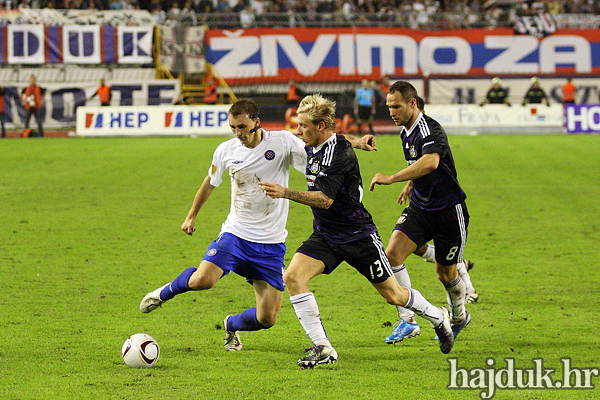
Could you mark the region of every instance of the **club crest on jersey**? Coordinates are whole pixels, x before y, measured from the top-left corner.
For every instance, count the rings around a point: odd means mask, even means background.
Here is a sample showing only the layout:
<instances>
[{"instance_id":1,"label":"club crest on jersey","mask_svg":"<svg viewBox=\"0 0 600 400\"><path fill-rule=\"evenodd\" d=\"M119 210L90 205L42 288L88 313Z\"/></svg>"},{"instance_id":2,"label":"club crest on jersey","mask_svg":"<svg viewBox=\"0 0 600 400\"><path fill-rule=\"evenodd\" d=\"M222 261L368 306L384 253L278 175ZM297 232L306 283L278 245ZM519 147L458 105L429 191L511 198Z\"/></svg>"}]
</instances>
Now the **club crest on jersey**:
<instances>
[{"instance_id":1,"label":"club crest on jersey","mask_svg":"<svg viewBox=\"0 0 600 400\"><path fill-rule=\"evenodd\" d=\"M410 146L409 151L410 158L411 157L416 157L417 155L417 153L414 146Z\"/></svg>"},{"instance_id":2,"label":"club crest on jersey","mask_svg":"<svg viewBox=\"0 0 600 400\"><path fill-rule=\"evenodd\" d=\"M398 218L397 223L398 224L403 224L401 223L405 222L407 216L405 215L407 214L403 214Z\"/></svg>"},{"instance_id":3,"label":"club crest on jersey","mask_svg":"<svg viewBox=\"0 0 600 400\"><path fill-rule=\"evenodd\" d=\"M310 162L309 170L312 174L317 175L320 169L320 165L317 159L312 159Z\"/></svg>"},{"instance_id":4,"label":"club crest on jersey","mask_svg":"<svg viewBox=\"0 0 600 400\"><path fill-rule=\"evenodd\" d=\"M208 256L212 256L216 255L217 251L216 249L210 249L207 254Z\"/></svg>"},{"instance_id":5,"label":"club crest on jersey","mask_svg":"<svg viewBox=\"0 0 600 400\"><path fill-rule=\"evenodd\" d=\"M265 159L271 161L269 160L273 160L275 157L275 152L272 150L267 150L264 155Z\"/></svg>"}]
</instances>

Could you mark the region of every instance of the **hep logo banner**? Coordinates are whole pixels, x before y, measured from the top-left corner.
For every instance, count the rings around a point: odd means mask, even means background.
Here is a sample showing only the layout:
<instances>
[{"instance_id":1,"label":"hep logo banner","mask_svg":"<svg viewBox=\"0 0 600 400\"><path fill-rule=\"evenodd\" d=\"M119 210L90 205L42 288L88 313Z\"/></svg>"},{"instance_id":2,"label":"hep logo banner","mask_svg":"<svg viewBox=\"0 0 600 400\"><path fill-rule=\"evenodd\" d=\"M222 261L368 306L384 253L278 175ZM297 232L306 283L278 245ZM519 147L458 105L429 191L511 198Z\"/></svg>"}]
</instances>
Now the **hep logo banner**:
<instances>
[{"instance_id":1,"label":"hep logo banner","mask_svg":"<svg viewBox=\"0 0 600 400\"><path fill-rule=\"evenodd\" d=\"M77 109L77 134L81 136L105 136L126 135L130 136L147 135L217 135L232 134L228 122L228 111L231 105L195 106L172 106L160 105L158 106L127 106L93 107L84 106Z\"/></svg>"},{"instance_id":2,"label":"hep logo banner","mask_svg":"<svg viewBox=\"0 0 600 400\"><path fill-rule=\"evenodd\" d=\"M176 112L178 113L170 112L166 112L165 115L165 119L164 126L165 128L174 127L181 127L183 124L183 112ZM175 114L175 118L173 118L174 113Z\"/></svg>"}]
</instances>

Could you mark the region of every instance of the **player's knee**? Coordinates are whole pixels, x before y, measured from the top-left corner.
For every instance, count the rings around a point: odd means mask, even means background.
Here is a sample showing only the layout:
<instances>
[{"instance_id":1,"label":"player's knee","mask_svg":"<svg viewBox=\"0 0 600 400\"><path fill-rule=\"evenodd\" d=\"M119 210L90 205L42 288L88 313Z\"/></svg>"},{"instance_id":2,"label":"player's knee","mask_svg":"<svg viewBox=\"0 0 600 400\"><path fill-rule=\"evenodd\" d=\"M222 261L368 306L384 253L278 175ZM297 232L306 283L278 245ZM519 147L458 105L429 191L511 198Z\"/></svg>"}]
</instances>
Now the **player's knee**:
<instances>
[{"instance_id":1,"label":"player's knee","mask_svg":"<svg viewBox=\"0 0 600 400\"><path fill-rule=\"evenodd\" d=\"M188 282L188 285L191 290L204 290L212 288L215 284L209 277L201 275L197 275L193 274L190 278Z\"/></svg>"},{"instance_id":2,"label":"player's knee","mask_svg":"<svg viewBox=\"0 0 600 400\"><path fill-rule=\"evenodd\" d=\"M267 315L263 316L259 317L261 318L256 317L259 323L264 329L268 329L275 325L275 324L277 320L277 315Z\"/></svg>"},{"instance_id":3,"label":"player's knee","mask_svg":"<svg viewBox=\"0 0 600 400\"><path fill-rule=\"evenodd\" d=\"M285 272L283 277L285 285L289 288L294 288L300 285L301 283L301 279L300 274L296 273L295 270L287 269Z\"/></svg>"}]
</instances>

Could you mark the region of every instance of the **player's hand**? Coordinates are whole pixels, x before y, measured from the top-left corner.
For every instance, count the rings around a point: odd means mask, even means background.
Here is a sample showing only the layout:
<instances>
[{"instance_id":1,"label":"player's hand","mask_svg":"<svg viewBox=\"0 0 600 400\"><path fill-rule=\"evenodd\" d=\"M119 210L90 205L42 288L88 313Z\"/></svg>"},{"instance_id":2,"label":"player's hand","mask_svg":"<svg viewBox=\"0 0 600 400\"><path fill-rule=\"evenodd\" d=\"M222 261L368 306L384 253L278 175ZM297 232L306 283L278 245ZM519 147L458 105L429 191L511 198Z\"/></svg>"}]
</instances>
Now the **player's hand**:
<instances>
[{"instance_id":1,"label":"player's hand","mask_svg":"<svg viewBox=\"0 0 600 400\"><path fill-rule=\"evenodd\" d=\"M265 192L269 197L274 198L283 198L285 195L285 188L277 184L268 182L258 182L258 186L265 191Z\"/></svg>"},{"instance_id":2,"label":"player's hand","mask_svg":"<svg viewBox=\"0 0 600 400\"><path fill-rule=\"evenodd\" d=\"M376 141L374 136L370 134L369 134L362 136L359 148L366 151L377 151L376 145Z\"/></svg>"},{"instance_id":3,"label":"player's hand","mask_svg":"<svg viewBox=\"0 0 600 400\"><path fill-rule=\"evenodd\" d=\"M184 222L181 227L182 230L187 234L191 236L195 231L194 225L195 223L195 219L193 218L188 217Z\"/></svg>"},{"instance_id":4,"label":"player's hand","mask_svg":"<svg viewBox=\"0 0 600 400\"><path fill-rule=\"evenodd\" d=\"M412 181L409 181L405 186L400 194L398 198L398 203L401 204L408 204L409 202L410 194L412 190Z\"/></svg>"},{"instance_id":5,"label":"player's hand","mask_svg":"<svg viewBox=\"0 0 600 400\"><path fill-rule=\"evenodd\" d=\"M392 183L391 176L382 174L381 173L377 173L373 178L370 185L369 190L372 191L374 190L374 186L377 185L388 185Z\"/></svg>"}]
</instances>

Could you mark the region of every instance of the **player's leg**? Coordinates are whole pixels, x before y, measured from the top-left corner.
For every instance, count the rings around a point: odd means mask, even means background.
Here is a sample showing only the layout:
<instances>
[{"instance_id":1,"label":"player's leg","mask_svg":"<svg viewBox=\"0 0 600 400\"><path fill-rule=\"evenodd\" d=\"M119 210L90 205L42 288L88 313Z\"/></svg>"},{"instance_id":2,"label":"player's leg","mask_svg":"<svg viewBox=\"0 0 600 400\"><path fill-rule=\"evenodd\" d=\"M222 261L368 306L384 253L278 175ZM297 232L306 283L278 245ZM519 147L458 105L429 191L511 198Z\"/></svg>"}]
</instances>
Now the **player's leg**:
<instances>
[{"instance_id":1,"label":"player's leg","mask_svg":"<svg viewBox=\"0 0 600 400\"><path fill-rule=\"evenodd\" d=\"M385 281L378 283L371 283L386 300L390 304L407 308L411 310L418 315L428 320L434 329L439 340L440 350L445 354L449 353L453 347L454 337L452 330L448 311L442 307L436 307L426 300L418 290L410 288L406 288L399 285L396 280L391 277Z\"/></svg>"},{"instance_id":2,"label":"player's leg","mask_svg":"<svg viewBox=\"0 0 600 400\"><path fill-rule=\"evenodd\" d=\"M465 283L466 287L466 292L465 303L467 304L472 303L477 301L479 295L473 285L468 271L471 269L474 263L465 259L461 261L457 262L457 270L462 279ZM431 263L435 263L435 246L430 244L425 244L415 251L414 254L421 257L426 261Z\"/></svg>"},{"instance_id":3,"label":"player's leg","mask_svg":"<svg viewBox=\"0 0 600 400\"><path fill-rule=\"evenodd\" d=\"M227 316L224 321L224 328L226 332L225 339L225 349L229 351L237 351L242 349L242 344L239 335L239 331L254 331L271 328L275 323L281 307L283 296L283 287L280 289L275 288L265 281L254 280L252 283L254 288L256 300L256 306L245 310L241 313Z\"/></svg>"},{"instance_id":4,"label":"player's leg","mask_svg":"<svg viewBox=\"0 0 600 400\"><path fill-rule=\"evenodd\" d=\"M435 248L434 246L427 243L426 243L413 252L415 253L414 254L422 258L426 261L431 263L435 263Z\"/></svg>"},{"instance_id":5,"label":"player's leg","mask_svg":"<svg viewBox=\"0 0 600 400\"><path fill-rule=\"evenodd\" d=\"M400 285L407 288L411 288L411 281L404 262L408 256L415 251L416 245L405 233L399 230L394 230L386 249L386 254L391 263L394 276ZM420 327L416 321L414 312L401 306L397 306L399 320L392 333L384 341L389 344L394 344L402 341L406 338L414 337L420 334Z\"/></svg>"},{"instance_id":6,"label":"player's leg","mask_svg":"<svg viewBox=\"0 0 600 400\"><path fill-rule=\"evenodd\" d=\"M319 260L300 253L296 253L284 275L284 279L290 293L290 300L292 304L296 315L305 332L312 342L314 346L307 350L307 354L298 360L297 364L302 368L312 368L318 365L329 363L335 363L338 357L337 353L333 347L326 333L320 317L320 311L315 296L309 289L307 283L315 276L321 274L324 270L325 264Z\"/></svg>"},{"instance_id":7,"label":"player's leg","mask_svg":"<svg viewBox=\"0 0 600 400\"><path fill-rule=\"evenodd\" d=\"M200 265L198 268L187 268L174 280L147 294L142 300L139 307L141 312L146 313L150 312L161 306L161 304L179 294L194 290L203 290L212 288L223 275L228 273L238 262L243 261L237 256L236 250L241 239L229 233L223 233L210 244Z\"/></svg>"},{"instance_id":8,"label":"player's leg","mask_svg":"<svg viewBox=\"0 0 600 400\"><path fill-rule=\"evenodd\" d=\"M148 313L158 308L165 302L179 294L194 290L204 290L212 288L223 275L224 271L214 263L207 261L202 261L198 268L191 267L186 269L172 281L148 293L142 300L139 307L141 312Z\"/></svg>"},{"instance_id":9,"label":"player's leg","mask_svg":"<svg viewBox=\"0 0 600 400\"><path fill-rule=\"evenodd\" d=\"M446 289L448 302L452 315L452 320L456 334L470 322L470 316L465 308L466 284L458 273L456 264L461 261L467 236L467 229L469 218L468 213L464 204L458 204L450 209L439 212L432 216L437 222L437 231L435 235L434 241L436 248L436 269L438 277Z\"/></svg>"},{"instance_id":10,"label":"player's leg","mask_svg":"<svg viewBox=\"0 0 600 400\"><path fill-rule=\"evenodd\" d=\"M301 246L296 252L284 274L284 280L290 294L290 299L298 320L313 344L307 355L298 360L297 364L302 368L311 368L317 365L337 362L337 353L331 344L323 326L320 316L320 311L315 297L308 287L308 282L314 277L324 272L327 264L331 266L327 273L331 272L339 263L332 254L331 249L314 233Z\"/></svg>"},{"instance_id":11,"label":"player's leg","mask_svg":"<svg viewBox=\"0 0 600 400\"><path fill-rule=\"evenodd\" d=\"M284 243L265 244L247 241L232 235L225 234L221 239L227 243L228 251L235 255L235 259L230 260L228 264L233 272L246 278L248 282L252 284L255 292L256 306L247 309L240 313L225 317L224 328L226 332L225 341L225 350L241 350L242 347L238 331L255 331L269 328L275 324L280 310L285 287L283 282L284 260L286 248Z\"/></svg>"},{"instance_id":12,"label":"player's leg","mask_svg":"<svg viewBox=\"0 0 600 400\"><path fill-rule=\"evenodd\" d=\"M393 274L389 261L382 250L383 245L376 231L370 237L347 244L340 245L336 248L338 253L342 254L347 262L365 276L388 303L409 309L428 320L442 339L440 341L441 350L445 354L451 350L453 343L453 337L447 310L433 306L416 290L403 287L399 284Z\"/></svg>"}]
</instances>

